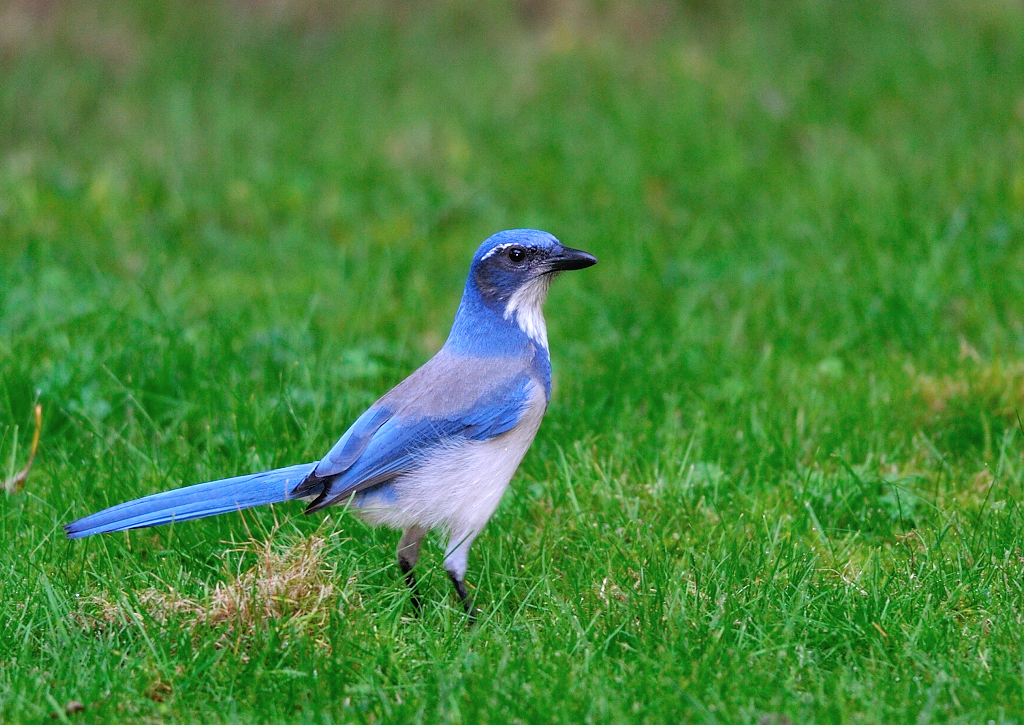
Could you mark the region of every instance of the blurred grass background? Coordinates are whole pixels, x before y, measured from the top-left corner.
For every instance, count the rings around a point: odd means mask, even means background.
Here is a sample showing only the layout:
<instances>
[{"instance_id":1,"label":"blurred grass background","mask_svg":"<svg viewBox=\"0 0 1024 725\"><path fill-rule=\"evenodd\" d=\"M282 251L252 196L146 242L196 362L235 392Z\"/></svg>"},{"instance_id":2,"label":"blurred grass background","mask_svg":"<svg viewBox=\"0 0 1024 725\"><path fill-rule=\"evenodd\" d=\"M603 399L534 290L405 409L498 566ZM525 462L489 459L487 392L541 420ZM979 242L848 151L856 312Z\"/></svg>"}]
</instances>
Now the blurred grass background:
<instances>
[{"instance_id":1,"label":"blurred grass background","mask_svg":"<svg viewBox=\"0 0 1024 725\"><path fill-rule=\"evenodd\" d=\"M1021 722L1024 702L1021 407L1024 388L1024 8L1007 0L577 2L558 0L345 3L268 1L204 3L14 2L0 8L0 479L23 466L36 396L45 409L41 448L24 494L0 498L0 720L15 722L62 717L94 720L578 722ZM556 387L547 419L504 503L472 554L470 579L486 618L467 631L433 549L420 566L430 608L416 620L392 561L395 538L336 514L305 519L298 506L74 543L64 542L58 525L112 503L181 484L318 458L363 408L438 349L453 317L473 249L498 228L539 227L600 257L600 266L558 282L547 307Z\"/></svg>"}]
</instances>

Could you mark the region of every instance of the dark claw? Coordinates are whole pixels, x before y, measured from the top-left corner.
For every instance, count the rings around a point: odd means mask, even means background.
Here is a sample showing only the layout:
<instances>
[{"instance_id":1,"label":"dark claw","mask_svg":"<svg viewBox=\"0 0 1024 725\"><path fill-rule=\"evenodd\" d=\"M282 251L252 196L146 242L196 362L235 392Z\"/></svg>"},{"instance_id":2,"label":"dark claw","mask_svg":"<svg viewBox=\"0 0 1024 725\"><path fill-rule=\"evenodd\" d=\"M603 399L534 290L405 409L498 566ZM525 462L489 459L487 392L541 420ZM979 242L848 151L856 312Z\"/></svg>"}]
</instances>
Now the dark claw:
<instances>
[{"instance_id":1,"label":"dark claw","mask_svg":"<svg viewBox=\"0 0 1024 725\"><path fill-rule=\"evenodd\" d=\"M407 561L399 560L400 567L405 577L405 581L411 592L410 600L417 616L421 613L422 606L415 575L412 570L413 568Z\"/></svg>"},{"instance_id":2,"label":"dark claw","mask_svg":"<svg viewBox=\"0 0 1024 725\"><path fill-rule=\"evenodd\" d=\"M455 575L449 572L449 576L463 605L468 616L470 625L474 625L477 620L478 610L474 607L471 599L465 585L464 581L459 580Z\"/></svg>"}]
</instances>

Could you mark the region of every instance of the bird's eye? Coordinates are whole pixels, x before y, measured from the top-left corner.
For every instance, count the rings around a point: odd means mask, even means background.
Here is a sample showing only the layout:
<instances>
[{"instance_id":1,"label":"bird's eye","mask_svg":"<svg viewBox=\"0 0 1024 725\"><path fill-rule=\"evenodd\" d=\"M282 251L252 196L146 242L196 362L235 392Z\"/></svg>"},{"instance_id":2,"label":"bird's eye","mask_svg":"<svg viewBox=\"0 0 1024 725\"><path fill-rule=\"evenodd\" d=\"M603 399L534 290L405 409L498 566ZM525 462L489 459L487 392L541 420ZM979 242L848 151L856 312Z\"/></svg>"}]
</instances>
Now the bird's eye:
<instances>
[{"instance_id":1,"label":"bird's eye","mask_svg":"<svg viewBox=\"0 0 1024 725\"><path fill-rule=\"evenodd\" d=\"M508 259L515 264L520 264L526 259L526 253L523 248L516 246L509 249L507 254Z\"/></svg>"}]
</instances>

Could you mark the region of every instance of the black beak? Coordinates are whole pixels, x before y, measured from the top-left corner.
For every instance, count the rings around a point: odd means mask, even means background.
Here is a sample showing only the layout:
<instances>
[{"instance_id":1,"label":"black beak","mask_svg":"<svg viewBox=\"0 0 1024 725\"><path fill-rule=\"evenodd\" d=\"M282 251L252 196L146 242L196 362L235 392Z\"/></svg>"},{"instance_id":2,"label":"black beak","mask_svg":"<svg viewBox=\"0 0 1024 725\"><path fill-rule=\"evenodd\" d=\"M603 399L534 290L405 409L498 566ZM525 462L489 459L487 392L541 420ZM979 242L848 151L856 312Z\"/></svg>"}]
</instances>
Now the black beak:
<instances>
[{"instance_id":1,"label":"black beak","mask_svg":"<svg viewBox=\"0 0 1024 725\"><path fill-rule=\"evenodd\" d=\"M570 248L564 247L561 253L551 259L549 263L551 271L566 271L583 269L592 266L597 263L597 259L592 255L584 251Z\"/></svg>"}]
</instances>

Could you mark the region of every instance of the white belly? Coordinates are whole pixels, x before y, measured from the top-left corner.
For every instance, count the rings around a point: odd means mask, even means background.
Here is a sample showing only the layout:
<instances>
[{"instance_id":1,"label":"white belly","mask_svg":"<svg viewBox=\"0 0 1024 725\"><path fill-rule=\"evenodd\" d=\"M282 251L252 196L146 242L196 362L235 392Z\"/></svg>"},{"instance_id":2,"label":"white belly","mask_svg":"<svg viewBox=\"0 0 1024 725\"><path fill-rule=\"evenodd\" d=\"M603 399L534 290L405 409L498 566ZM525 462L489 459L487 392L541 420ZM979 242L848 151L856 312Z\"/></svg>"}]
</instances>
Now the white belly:
<instances>
[{"instance_id":1,"label":"white belly","mask_svg":"<svg viewBox=\"0 0 1024 725\"><path fill-rule=\"evenodd\" d=\"M535 437L546 409L546 397L538 385L532 394L530 405L519 424L510 431L486 441L465 441L431 453L419 469L377 489L359 493L352 504L355 514L369 523L403 529L416 525L425 529L444 528L450 532L462 534L478 534L494 512L506 488Z\"/></svg>"}]
</instances>

